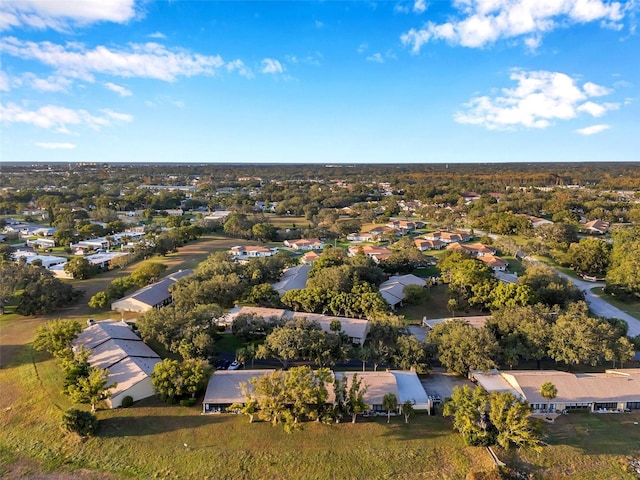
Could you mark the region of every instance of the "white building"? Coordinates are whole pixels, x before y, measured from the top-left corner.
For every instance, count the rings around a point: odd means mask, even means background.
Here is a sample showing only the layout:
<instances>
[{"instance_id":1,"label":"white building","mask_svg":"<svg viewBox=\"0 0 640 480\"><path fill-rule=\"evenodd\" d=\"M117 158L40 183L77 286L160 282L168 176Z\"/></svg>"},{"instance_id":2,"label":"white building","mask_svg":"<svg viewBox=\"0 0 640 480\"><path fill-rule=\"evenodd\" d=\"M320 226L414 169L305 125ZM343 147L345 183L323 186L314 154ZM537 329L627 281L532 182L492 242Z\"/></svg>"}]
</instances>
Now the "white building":
<instances>
[{"instance_id":1,"label":"white building","mask_svg":"<svg viewBox=\"0 0 640 480\"><path fill-rule=\"evenodd\" d=\"M110 408L116 408L121 406L124 397L129 396L135 401L155 395L150 376L156 364L161 361L160 357L139 338L125 322L104 321L93 324L84 330L73 343L74 349L84 347L92 352L88 360L90 365L109 370L108 384L117 383L107 401Z\"/></svg>"}]
</instances>

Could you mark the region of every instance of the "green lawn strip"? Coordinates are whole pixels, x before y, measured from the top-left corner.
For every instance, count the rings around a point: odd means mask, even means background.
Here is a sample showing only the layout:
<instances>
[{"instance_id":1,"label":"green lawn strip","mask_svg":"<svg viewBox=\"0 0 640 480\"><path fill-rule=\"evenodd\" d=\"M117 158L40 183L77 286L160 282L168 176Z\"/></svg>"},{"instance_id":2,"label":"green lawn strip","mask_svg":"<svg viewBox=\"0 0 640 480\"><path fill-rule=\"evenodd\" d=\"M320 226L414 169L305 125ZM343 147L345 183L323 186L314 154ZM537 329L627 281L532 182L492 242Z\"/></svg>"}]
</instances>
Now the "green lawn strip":
<instances>
[{"instance_id":1,"label":"green lawn strip","mask_svg":"<svg viewBox=\"0 0 640 480\"><path fill-rule=\"evenodd\" d=\"M447 302L449 298L447 291L448 287L445 283L431 287L429 291L430 297L420 304L410 305L406 305L398 309L397 313L404 316L409 323L418 323L422 321L425 316L429 319L444 318L448 318L452 316L451 312L447 308ZM455 312L457 316L473 316L487 314L476 308L472 308L465 312Z\"/></svg>"},{"instance_id":2,"label":"green lawn strip","mask_svg":"<svg viewBox=\"0 0 640 480\"><path fill-rule=\"evenodd\" d=\"M535 474L536 478L547 478L610 479L633 479L637 477L623 470L625 456L630 456L637 459L640 454L640 426L634 423L640 421L640 412L629 414L594 414L586 413L573 413L560 417L551 425L545 425L546 434L544 439L550 446L545 448L546 453L540 454L530 451L522 451L495 449L499 457L510 465Z\"/></svg>"},{"instance_id":3,"label":"green lawn strip","mask_svg":"<svg viewBox=\"0 0 640 480\"><path fill-rule=\"evenodd\" d=\"M604 292L602 287L597 287L592 289L591 288L592 293L603 299L614 306L628 314L640 320L640 301L623 301L616 297L609 295Z\"/></svg>"}]
</instances>

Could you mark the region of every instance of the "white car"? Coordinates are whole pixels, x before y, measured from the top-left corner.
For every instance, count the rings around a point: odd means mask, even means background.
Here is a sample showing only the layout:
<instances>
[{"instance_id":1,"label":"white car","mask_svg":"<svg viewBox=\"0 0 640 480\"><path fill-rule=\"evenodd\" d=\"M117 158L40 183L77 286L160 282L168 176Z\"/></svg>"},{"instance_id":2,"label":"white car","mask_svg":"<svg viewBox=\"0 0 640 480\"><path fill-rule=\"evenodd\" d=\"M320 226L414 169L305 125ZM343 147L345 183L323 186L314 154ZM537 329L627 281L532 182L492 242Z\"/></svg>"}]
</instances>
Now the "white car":
<instances>
[{"instance_id":1,"label":"white car","mask_svg":"<svg viewBox=\"0 0 640 480\"><path fill-rule=\"evenodd\" d=\"M240 362L236 361L234 361L229 365L228 370L236 370L241 368L243 364Z\"/></svg>"}]
</instances>

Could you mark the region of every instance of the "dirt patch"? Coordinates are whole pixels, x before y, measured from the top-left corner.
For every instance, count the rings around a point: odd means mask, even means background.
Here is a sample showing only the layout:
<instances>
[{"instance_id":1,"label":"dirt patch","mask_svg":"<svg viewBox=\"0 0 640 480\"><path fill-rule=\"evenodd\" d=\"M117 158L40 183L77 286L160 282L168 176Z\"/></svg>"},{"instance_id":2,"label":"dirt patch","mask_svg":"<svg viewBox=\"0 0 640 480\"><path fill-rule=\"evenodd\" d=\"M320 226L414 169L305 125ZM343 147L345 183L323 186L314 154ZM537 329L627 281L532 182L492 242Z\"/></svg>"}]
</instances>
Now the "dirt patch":
<instances>
[{"instance_id":1,"label":"dirt patch","mask_svg":"<svg viewBox=\"0 0 640 480\"><path fill-rule=\"evenodd\" d=\"M102 472L95 472L90 470L82 469L66 472L62 471L50 472L43 472L37 463L26 459L22 459L12 463L0 466L0 477L6 480L28 479L37 480L116 480L124 477Z\"/></svg>"}]
</instances>

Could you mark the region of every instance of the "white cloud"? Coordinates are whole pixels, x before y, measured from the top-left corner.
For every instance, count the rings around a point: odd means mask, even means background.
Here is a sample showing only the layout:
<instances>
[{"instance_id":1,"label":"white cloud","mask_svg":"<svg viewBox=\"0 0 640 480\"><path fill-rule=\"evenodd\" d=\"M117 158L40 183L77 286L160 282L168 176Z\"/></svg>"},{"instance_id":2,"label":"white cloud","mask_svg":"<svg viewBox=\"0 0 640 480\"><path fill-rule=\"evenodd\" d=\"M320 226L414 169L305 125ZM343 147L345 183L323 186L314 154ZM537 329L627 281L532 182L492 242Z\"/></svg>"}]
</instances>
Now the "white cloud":
<instances>
[{"instance_id":1,"label":"white cloud","mask_svg":"<svg viewBox=\"0 0 640 480\"><path fill-rule=\"evenodd\" d=\"M594 97L604 96L609 94L613 91L605 87L595 84L591 82L586 82L583 86L583 88L588 95Z\"/></svg>"},{"instance_id":2,"label":"white cloud","mask_svg":"<svg viewBox=\"0 0 640 480\"><path fill-rule=\"evenodd\" d=\"M52 105L47 105L35 110L26 110L16 104L10 103L7 105L0 105L0 117L4 124L20 123L27 124L41 128L54 130L60 133L70 133L69 126L83 126L98 131L101 127L112 126L112 120L127 121L127 115L109 111L103 111L107 116L101 116L93 115L83 109L75 110L69 108Z\"/></svg>"},{"instance_id":3,"label":"white cloud","mask_svg":"<svg viewBox=\"0 0 640 480\"><path fill-rule=\"evenodd\" d=\"M368 43L364 42L358 46L357 52L361 54L362 53L368 49Z\"/></svg>"},{"instance_id":4,"label":"white cloud","mask_svg":"<svg viewBox=\"0 0 640 480\"><path fill-rule=\"evenodd\" d=\"M619 2L603 0L458 0L453 3L459 9L460 15L443 24L429 22L419 29L412 28L401 36L402 43L411 47L412 53L418 53L424 44L432 40L444 40L456 45L474 48L484 47L502 39L525 37L523 42L530 48L540 46L542 35L562 26L599 21L604 28L620 28L620 22L624 17L625 10Z\"/></svg>"},{"instance_id":5,"label":"white cloud","mask_svg":"<svg viewBox=\"0 0 640 480\"><path fill-rule=\"evenodd\" d=\"M48 149L64 149L68 150L77 148L76 147L76 145L72 143L52 142L35 142L35 145L41 148Z\"/></svg>"},{"instance_id":6,"label":"white cloud","mask_svg":"<svg viewBox=\"0 0 640 480\"><path fill-rule=\"evenodd\" d=\"M48 42L26 42L13 37L0 38L0 53L28 60L36 60L55 69L60 76L82 79L86 81L94 81L93 75L98 73L128 78L133 77L150 78L172 82L181 76L211 75L224 66L224 62L220 56L209 56L194 54L182 49L170 50L156 43L131 44L125 49L111 49L105 46L100 46L90 49L79 43L69 43L64 46Z\"/></svg>"},{"instance_id":7,"label":"white cloud","mask_svg":"<svg viewBox=\"0 0 640 480\"><path fill-rule=\"evenodd\" d=\"M149 38L160 39L165 39L167 38L166 35L160 32L155 32L153 33L148 35Z\"/></svg>"},{"instance_id":8,"label":"white cloud","mask_svg":"<svg viewBox=\"0 0 640 480\"><path fill-rule=\"evenodd\" d=\"M319 29L324 27L325 25L322 21L316 20L315 23L316 28L320 28Z\"/></svg>"},{"instance_id":9,"label":"white cloud","mask_svg":"<svg viewBox=\"0 0 640 480\"><path fill-rule=\"evenodd\" d=\"M226 67L227 71L232 72L236 71L242 76L246 78L251 78L255 77L253 73L241 60L237 59L226 63Z\"/></svg>"},{"instance_id":10,"label":"white cloud","mask_svg":"<svg viewBox=\"0 0 640 480\"><path fill-rule=\"evenodd\" d=\"M577 132L576 133L587 136L599 133L603 131L607 130L611 128L611 126L606 124L599 124L591 126L575 130Z\"/></svg>"},{"instance_id":11,"label":"white cloud","mask_svg":"<svg viewBox=\"0 0 640 480\"><path fill-rule=\"evenodd\" d=\"M133 120L133 116L129 114L121 113L113 111L109 109L103 109L102 112L106 114L109 118L122 122L129 123Z\"/></svg>"},{"instance_id":12,"label":"white cloud","mask_svg":"<svg viewBox=\"0 0 640 480\"><path fill-rule=\"evenodd\" d=\"M60 92L67 91L73 82L65 77L57 75L53 75L46 78L40 78L31 73L27 73L23 75L24 81L34 89L41 92Z\"/></svg>"},{"instance_id":13,"label":"white cloud","mask_svg":"<svg viewBox=\"0 0 640 480\"><path fill-rule=\"evenodd\" d=\"M385 60L384 60L383 56L379 53L375 53L371 55L366 57L366 60L369 61L377 63L384 63Z\"/></svg>"},{"instance_id":14,"label":"white cloud","mask_svg":"<svg viewBox=\"0 0 640 480\"><path fill-rule=\"evenodd\" d=\"M425 12L427 8L427 4L425 0L415 0L413 7L413 11L416 13L420 14Z\"/></svg>"},{"instance_id":15,"label":"white cloud","mask_svg":"<svg viewBox=\"0 0 640 480\"><path fill-rule=\"evenodd\" d=\"M399 3L395 5L393 10L394 10L395 13L401 13L405 14L410 12L410 10L408 6Z\"/></svg>"},{"instance_id":16,"label":"white cloud","mask_svg":"<svg viewBox=\"0 0 640 480\"><path fill-rule=\"evenodd\" d=\"M529 128L547 128L556 120L566 120L574 118L583 112L598 117L610 110L620 108L618 103L608 103L598 104L587 99L601 93L606 88L589 82L581 89L578 83L568 75L558 72L513 70L509 78L517 82L516 88L511 89L503 88L497 96L482 96L474 97L464 106L464 110L455 114L454 118L457 123L479 125L491 130L509 130L521 126Z\"/></svg>"},{"instance_id":17,"label":"white cloud","mask_svg":"<svg viewBox=\"0 0 640 480\"><path fill-rule=\"evenodd\" d=\"M585 112L595 117L600 117L608 111L612 110L616 110L620 107L618 103L605 103L601 104L590 101L588 101L578 106L577 111L581 112Z\"/></svg>"},{"instance_id":18,"label":"white cloud","mask_svg":"<svg viewBox=\"0 0 640 480\"><path fill-rule=\"evenodd\" d=\"M85 26L97 22L107 21L118 23L125 23L133 19L136 15L135 0L81 0L67 1L45 0L3 0L0 4L0 30L6 30L14 28L33 28L42 30L50 28L59 31L66 31L72 26Z\"/></svg>"},{"instance_id":19,"label":"white cloud","mask_svg":"<svg viewBox=\"0 0 640 480\"><path fill-rule=\"evenodd\" d=\"M262 64L261 73L268 74L274 74L283 73L284 69L281 64L278 60L269 58L262 59Z\"/></svg>"},{"instance_id":20,"label":"white cloud","mask_svg":"<svg viewBox=\"0 0 640 480\"><path fill-rule=\"evenodd\" d=\"M4 72L0 70L0 91L9 91L11 87L11 82L9 76Z\"/></svg>"},{"instance_id":21,"label":"white cloud","mask_svg":"<svg viewBox=\"0 0 640 480\"><path fill-rule=\"evenodd\" d=\"M115 84L111 82L105 82L104 85L107 89L116 93L123 97L132 96L132 92L128 89L120 85Z\"/></svg>"}]
</instances>

